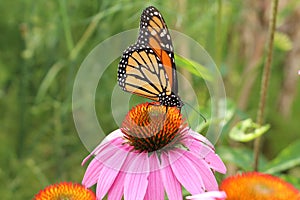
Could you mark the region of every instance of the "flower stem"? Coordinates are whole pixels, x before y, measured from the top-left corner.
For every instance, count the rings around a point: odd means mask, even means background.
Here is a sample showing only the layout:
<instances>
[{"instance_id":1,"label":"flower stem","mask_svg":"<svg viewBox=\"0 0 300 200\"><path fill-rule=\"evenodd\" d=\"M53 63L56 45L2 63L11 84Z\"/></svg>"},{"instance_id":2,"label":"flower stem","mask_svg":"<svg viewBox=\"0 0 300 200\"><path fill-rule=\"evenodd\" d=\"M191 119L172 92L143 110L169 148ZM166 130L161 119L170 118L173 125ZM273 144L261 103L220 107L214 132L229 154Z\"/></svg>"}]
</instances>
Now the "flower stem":
<instances>
[{"instance_id":1,"label":"flower stem","mask_svg":"<svg viewBox=\"0 0 300 200\"><path fill-rule=\"evenodd\" d=\"M272 3L272 8L270 17L269 22L269 26L267 42L267 56L266 61L264 67L262 78L260 94L259 108L257 114L257 123L261 126L264 122L264 118L266 99L267 94L270 75L272 58L273 50L273 46L274 36L276 24L276 20L278 4L278 0L273 0ZM257 171L258 169L258 161L260 150L261 137L258 137L254 142L254 170Z\"/></svg>"}]
</instances>

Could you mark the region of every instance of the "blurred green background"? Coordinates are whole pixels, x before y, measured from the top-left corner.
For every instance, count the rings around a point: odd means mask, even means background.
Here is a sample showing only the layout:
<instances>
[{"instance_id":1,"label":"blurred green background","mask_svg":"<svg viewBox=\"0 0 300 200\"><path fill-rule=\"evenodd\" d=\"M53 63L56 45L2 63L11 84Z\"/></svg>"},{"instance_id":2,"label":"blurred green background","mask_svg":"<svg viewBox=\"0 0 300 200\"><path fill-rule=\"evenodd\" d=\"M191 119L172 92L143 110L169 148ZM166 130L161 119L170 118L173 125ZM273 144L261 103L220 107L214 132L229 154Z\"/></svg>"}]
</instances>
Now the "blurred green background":
<instances>
[{"instance_id":1,"label":"blurred green background","mask_svg":"<svg viewBox=\"0 0 300 200\"><path fill-rule=\"evenodd\" d=\"M228 139L228 130L239 120L248 117L256 118L260 89L262 67L264 63L270 1L264 0L258 1L244 0L220 1L200 0L151 1L107 0L70 1L64 0L51 1L39 0L0 1L0 104L1 108L0 139L0 189L1 199L30 199L41 189L50 184L62 181L81 182L86 166L80 167L81 161L88 153L77 135L72 116L72 89L77 70L85 57L100 42L117 33L138 27L141 13L146 6L153 5L161 11L170 29L178 30L193 38L207 50L221 71L228 99L235 111L235 117L227 124L219 144L223 146L240 146L251 148L251 144L237 144ZM266 159L272 159L284 148L299 138L300 100L299 78L300 62L300 3L296 0L280 0L272 69L268 95L265 121L271 124L271 129L263 138L263 154ZM101 90L96 97L97 112L101 126L107 134L117 128L111 114L110 101L110 95L116 82L117 61L108 70L101 80ZM185 73L199 93L199 97L209 96L199 78Z\"/></svg>"}]
</instances>

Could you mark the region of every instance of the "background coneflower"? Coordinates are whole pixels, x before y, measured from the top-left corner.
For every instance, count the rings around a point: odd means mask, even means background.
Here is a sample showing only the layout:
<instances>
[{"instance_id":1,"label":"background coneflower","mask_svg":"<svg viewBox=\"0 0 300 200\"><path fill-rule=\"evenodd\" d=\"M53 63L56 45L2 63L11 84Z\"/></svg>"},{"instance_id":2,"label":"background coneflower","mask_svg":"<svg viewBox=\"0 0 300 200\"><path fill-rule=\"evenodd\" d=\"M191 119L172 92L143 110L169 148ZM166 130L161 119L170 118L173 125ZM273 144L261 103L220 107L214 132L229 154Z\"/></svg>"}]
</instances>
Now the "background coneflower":
<instances>
[{"instance_id":1,"label":"background coneflower","mask_svg":"<svg viewBox=\"0 0 300 200\"><path fill-rule=\"evenodd\" d=\"M96 196L95 195L92 191L77 183L65 182L61 182L63 183L55 184L51 185L42 190L35 196L34 200L96 200Z\"/></svg>"},{"instance_id":2,"label":"background coneflower","mask_svg":"<svg viewBox=\"0 0 300 200\"><path fill-rule=\"evenodd\" d=\"M238 175L226 178L221 184L220 189L226 192L227 196L227 200L235 200L239 199L248 200L300 200L300 195L299 191L290 184L275 176L270 175L257 172L247 172L249 173L238 174Z\"/></svg>"}]
</instances>

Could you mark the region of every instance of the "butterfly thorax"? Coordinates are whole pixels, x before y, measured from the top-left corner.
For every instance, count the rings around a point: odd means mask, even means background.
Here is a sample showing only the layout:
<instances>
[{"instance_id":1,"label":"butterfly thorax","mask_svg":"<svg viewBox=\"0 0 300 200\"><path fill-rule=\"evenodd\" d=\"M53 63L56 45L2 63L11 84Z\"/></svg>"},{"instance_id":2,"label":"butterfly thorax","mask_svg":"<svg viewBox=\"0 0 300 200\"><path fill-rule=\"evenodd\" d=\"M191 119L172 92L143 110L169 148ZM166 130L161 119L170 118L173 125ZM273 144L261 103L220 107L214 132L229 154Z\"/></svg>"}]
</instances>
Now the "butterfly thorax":
<instances>
[{"instance_id":1,"label":"butterfly thorax","mask_svg":"<svg viewBox=\"0 0 300 200\"><path fill-rule=\"evenodd\" d=\"M160 104L168 107L175 107L175 106L179 108L181 108L183 105L183 103L178 95L173 92L170 92L172 93L168 95L164 92L163 92L158 95L158 100Z\"/></svg>"}]
</instances>

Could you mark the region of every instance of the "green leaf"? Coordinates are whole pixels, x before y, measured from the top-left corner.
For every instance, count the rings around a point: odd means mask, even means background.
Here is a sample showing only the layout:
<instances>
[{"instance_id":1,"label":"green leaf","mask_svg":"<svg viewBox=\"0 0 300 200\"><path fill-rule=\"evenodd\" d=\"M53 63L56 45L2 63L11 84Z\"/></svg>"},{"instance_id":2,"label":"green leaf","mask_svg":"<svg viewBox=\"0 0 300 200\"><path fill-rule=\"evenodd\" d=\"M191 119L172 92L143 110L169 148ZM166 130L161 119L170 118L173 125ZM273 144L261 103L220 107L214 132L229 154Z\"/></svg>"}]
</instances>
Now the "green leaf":
<instances>
[{"instance_id":1,"label":"green leaf","mask_svg":"<svg viewBox=\"0 0 300 200\"><path fill-rule=\"evenodd\" d=\"M281 178L286 181L290 183L299 190L300 190L300 180L298 174L299 174L299 170L298 173L293 175L294 174L283 174L277 175Z\"/></svg>"},{"instance_id":2,"label":"green leaf","mask_svg":"<svg viewBox=\"0 0 300 200\"><path fill-rule=\"evenodd\" d=\"M292 41L290 39L288 35L281 32L275 32L274 45L274 46L283 51L288 51L292 49L293 45L292 46Z\"/></svg>"},{"instance_id":3,"label":"green leaf","mask_svg":"<svg viewBox=\"0 0 300 200\"><path fill-rule=\"evenodd\" d=\"M297 140L297 141L287 147L280 152L279 155L270 162L269 163L264 169L264 172L272 174L282 171L287 170L294 167L298 165L300 165L300 158L299 154L300 144L300 140Z\"/></svg>"},{"instance_id":4,"label":"green leaf","mask_svg":"<svg viewBox=\"0 0 300 200\"><path fill-rule=\"evenodd\" d=\"M224 162L229 162L234 164L241 168L242 170L249 171L253 170L253 160L254 156L252 150L245 148L234 148L226 146L227 147L224 146L216 148L216 151L220 157L221 157ZM259 168L265 164L266 162L265 158L264 157L260 157L259 160Z\"/></svg>"},{"instance_id":5,"label":"green leaf","mask_svg":"<svg viewBox=\"0 0 300 200\"><path fill-rule=\"evenodd\" d=\"M178 56L180 55L175 54L176 64L179 66L183 67L193 74L206 80L211 81L213 80L212 74L209 71L209 70L199 63L198 63L195 61L185 58Z\"/></svg>"},{"instance_id":6,"label":"green leaf","mask_svg":"<svg viewBox=\"0 0 300 200\"><path fill-rule=\"evenodd\" d=\"M252 119L248 118L248 119L238 122L232 129L229 134L229 137L234 140L236 141L243 142L247 142L252 140L262 135L268 131L270 127L270 125L268 124L261 126L253 122Z\"/></svg>"}]
</instances>

